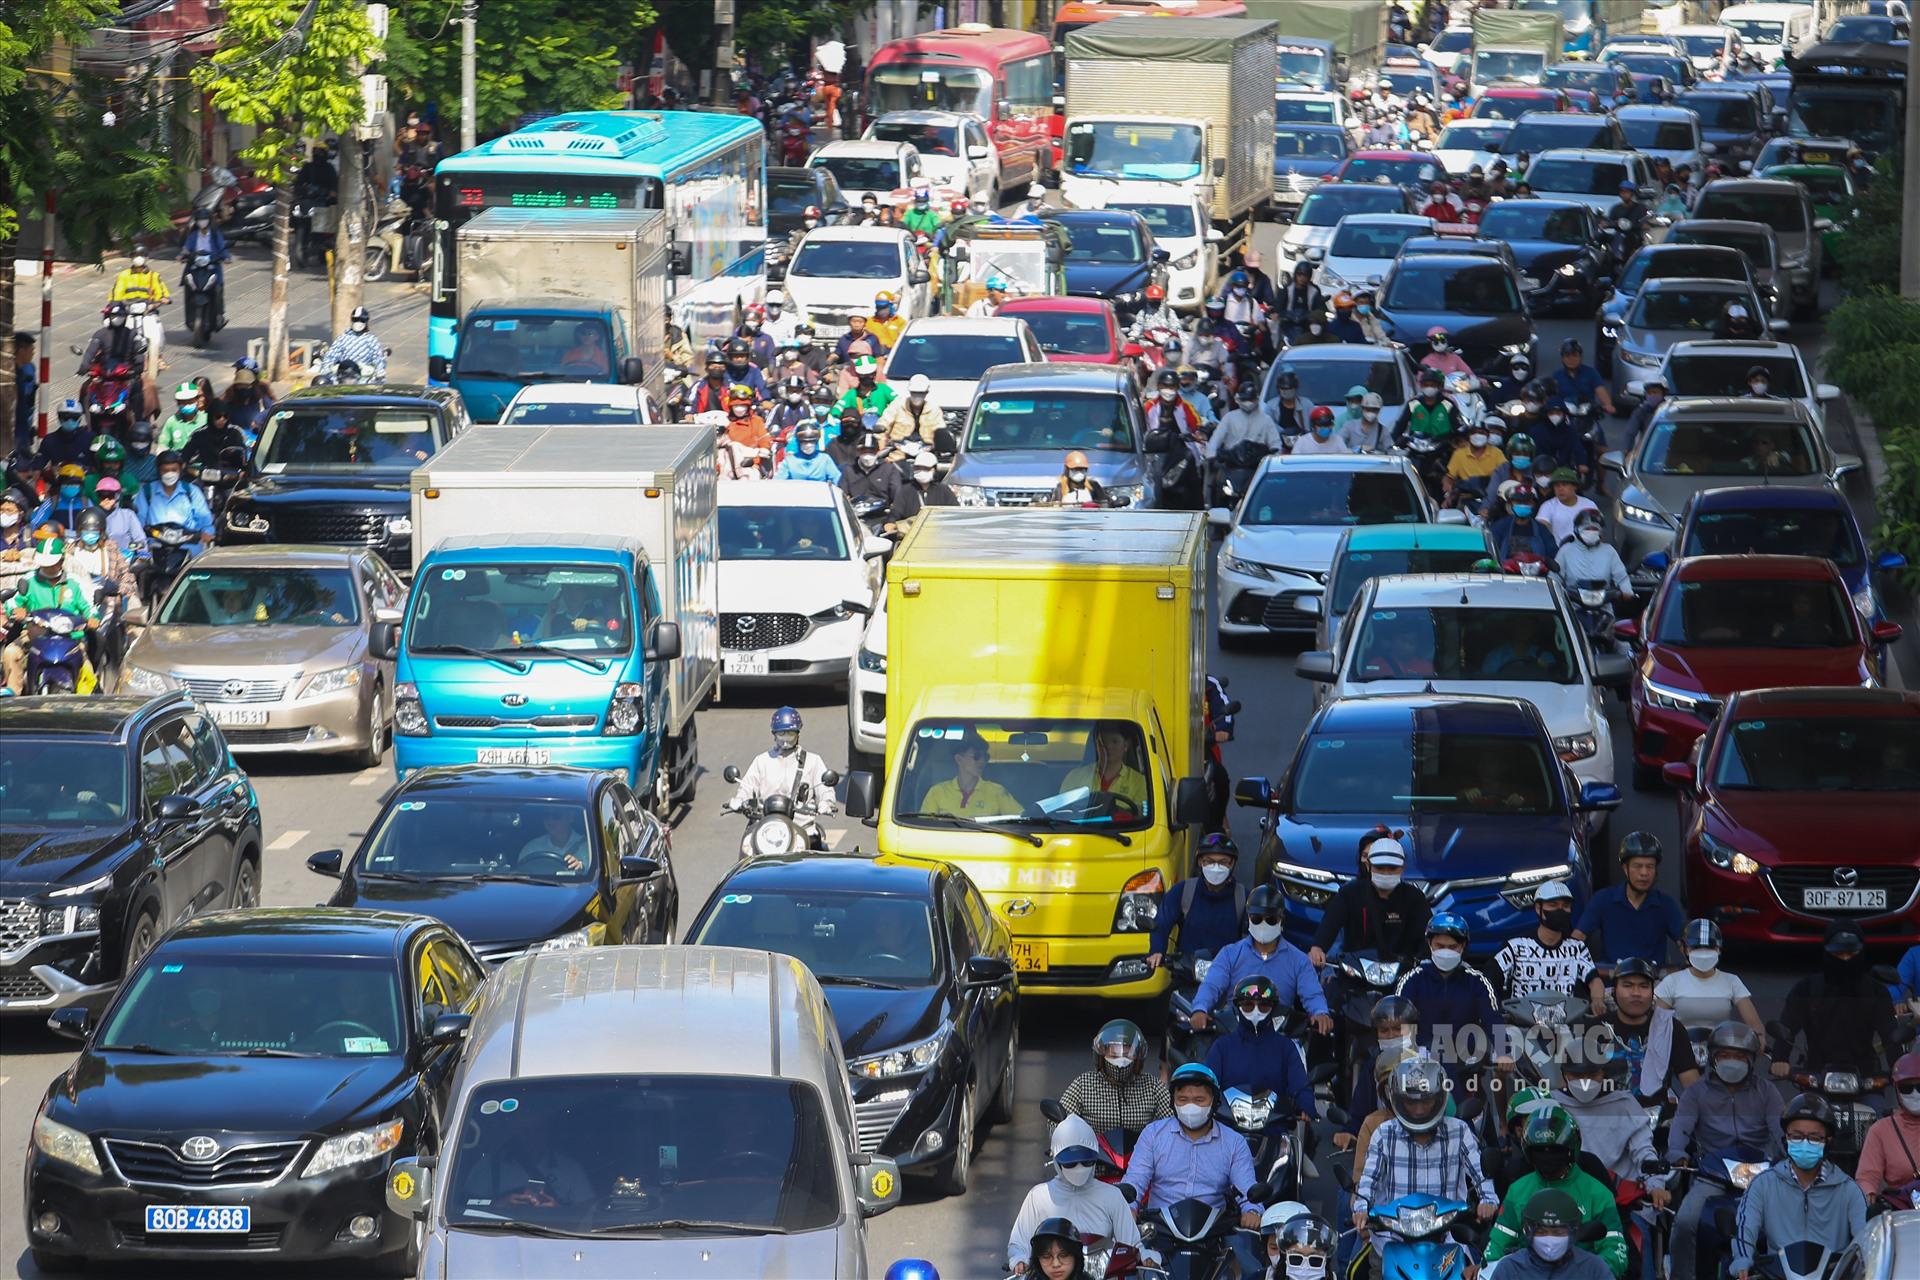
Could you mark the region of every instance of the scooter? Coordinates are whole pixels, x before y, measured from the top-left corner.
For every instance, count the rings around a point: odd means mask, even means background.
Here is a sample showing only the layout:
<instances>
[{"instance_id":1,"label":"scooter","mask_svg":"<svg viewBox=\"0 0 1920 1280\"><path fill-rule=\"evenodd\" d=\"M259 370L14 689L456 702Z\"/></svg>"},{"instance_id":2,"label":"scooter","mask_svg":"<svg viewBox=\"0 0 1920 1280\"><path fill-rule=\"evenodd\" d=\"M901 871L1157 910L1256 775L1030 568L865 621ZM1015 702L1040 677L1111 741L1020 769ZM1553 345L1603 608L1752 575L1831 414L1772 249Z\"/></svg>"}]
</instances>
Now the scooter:
<instances>
[{"instance_id":1,"label":"scooter","mask_svg":"<svg viewBox=\"0 0 1920 1280\"><path fill-rule=\"evenodd\" d=\"M144 372L156 378L163 361L165 329L159 313L160 302L136 298L128 303L128 324L142 339L146 345Z\"/></svg>"},{"instance_id":2,"label":"scooter","mask_svg":"<svg viewBox=\"0 0 1920 1280\"><path fill-rule=\"evenodd\" d=\"M219 276L218 267L210 254L201 253L195 255L184 271L182 282L184 321L196 348L205 346L213 332L221 326Z\"/></svg>"},{"instance_id":3,"label":"scooter","mask_svg":"<svg viewBox=\"0 0 1920 1280\"><path fill-rule=\"evenodd\" d=\"M1402 961L1380 957L1376 951L1367 949L1328 956L1328 966L1335 981L1326 993L1330 1005L1336 1012L1337 1050L1342 1067L1339 1076L1342 1103L1348 1101L1363 1072L1371 1072L1378 1046L1373 1028L1372 1011L1379 1001L1395 991L1403 968Z\"/></svg>"},{"instance_id":4,"label":"scooter","mask_svg":"<svg viewBox=\"0 0 1920 1280\"><path fill-rule=\"evenodd\" d=\"M98 692L99 672L92 672L92 683L88 683L86 633L82 621L67 611L55 608L45 608L30 612L25 625L27 666L24 689L27 695L69 695ZM119 596L118 583L106 583L99 588L97 599L106 600Z\"/></svg>"},{"instance_id":5,"label":"scooter","mask_svg":"<svg viewBox=\"0 0 1920 1280\"><path fill-rule=\"evenodd\" d=\"M1513 996L1503 1002L1501 1009L1506 1025L1518 1033L1518 1052L1514 1055L1517 1074L1528 1082L1550 1088L1559 1087L1555 1063L1562 1045L1572 1036L1571 1027L1585 1015L1589 1007L1584 998L1560 991L1532 991Z\"/></svg>"},{"instance_id":6,"label":"scooter","mask_svg":"<svg viewBox=\"0 0 1920 1280\"><path fill-rule=\"evenodd\" d=\"M1204 1061L1208 1050L1218 1035L1218 1010L1208 1010L1210 1024L1207 1029L1195 1029L1190 1021L1197 1008L1195 996L1212 963L1212 953L1203 949L1194 953L1176 953L1166 956L1162 964L1172 979L1166 1020L1166 1037L1163 1055L1170 1070L1191 1061Z\"/></svg>"},{"instance_id":7,"label":"scooter","mask_svg":"<svg viewBox=\"0 0 1920 1280\"><path fill-rule=\"evenodd\" d=\"M1249 490L1252 478L1261 462L1272 450L1252 440L1244 440L1218 453L1211 468L1212 478L1208 500L1210 506L1236 507Z\"/></svg>"},{"instance_id":8,"label":"scooter","mask_svg":"<svg viewBox=\"0 0 1920 1280\"><path fill-rule=\"evenodd\" d=\"M217 465L201 468L190 478L202 487L217 528L233 491L246 476L246 452L237 448L228 448L221 451Z\"/></svg>"},{"instance_id":9,"label":"scooter","mask_svg":"<svg viewBox=\"0 0 1920 1280\"><path fill-rule=\"evenodd\" d=\"M191 558L198 538L180 523L161 523L148 528L150 555L145 563L147 576L140 584L141 597L148 605L149 616L154 616L161 598Z\"/></svg>"},{"instance_id":10,"label":"scooter","mask_svg":"<svg viewBox=\"0 0 1920 1280\"><path fill-rule=\"evenodd\" d=\"M1404 448L1433 501L1437 503L1443 501L1444 491L1443 477L1452 454L1452 443L1449 439L1409 432L1404 441Z\"/></svg>"},{"instance_id":11,"label":"scooter","mask_svg":"<svg viewBox=\"0 0 1920 1280\"><path fill-rule=\"evenodd\" d=\"M297 197L291 211L290 246L289 250L290 264L297 269L304 269L317 261L323 261L336 226L337 206L332 197L302 199Z\"/></svg>"},{"instance_id":12,"label":"scooter","mask_svg":"<svg viewBox=\"0 0 1920 1280\"><path fill-rule=\"evenodd\" d=\"M93 365L83 382L79 398L87 416L88 427L96 436L110 434L124 442L134 419L130 400L140 378L140 371L128 362L116 362L107 366ZM73 347L74 354L82 354L82 349Z\"/></svg>"},{"instance_id":13,"label":"scooter","mask_svg":"<svg viewBox=\"0 0 1920 1280\"><path fill-rule=\"evenodd\" d=\"M810 129L805 122L791 113L780 126L779 133L783 165L796 167L804 164L811 149Z\"/></svg>"},{"instance_id":14,"label":"scooter","mask_svg":"<svg viewBox=\"0 0 1920 1280\"><path fill-rule=\"evenodd\" d=\"M1426 1195L1410 1195L1370 1206L1368 1214L1369 1247L1381 1252L1383 1274L1401 1280L1463 1280L1469 1267L1478 1263L1470 1243L1479 1239L1470 1208L1465 1202ZM1332 1162L1336 1183L1351 1197L1356 1182L1349 1161Z\"/></svg>"},{"instance_id":15,"label":"scooter","mask_svg":"<svg viewBox=\"0 0 1920 1280\"><path fill-rule=\"evenodd\" d=\"M1756 1255L1753 1261L1753 1274L1763 1280L1826 1280L1834 1274L1843 1254L1814 1241L1798 1241Z\"/></svg>"},{"instance_id":16,"label":"scooter","mask_svg":"<svg viewBox=\"0 0 1920 1280\"><path fill-rule=\"evenodd\" d=\"M1159 1275L1166 1280L1215 1280L1233 1273L1229 1256L1241 1252L1252 1262L1251 1245L1257 1243L1257 1236L1238 1226L1238 1215L1228 1206L1216 1207L1191 1196L1160 1208L1140 1211L1139 1218L1143 1246L1157 1252L1163 1261ZM1276 1196L1272 1189L1258 1183L1241 1193L1254 1203L1271 1203ZM1134 1199L1134 1189L1124 1182L1119 1189L1130 1202ZM1251 1274L1243 1268L1239 1274Z\"/></svg>"},{"instance_id":17,"label":"scooter","mask_svg":"<svg viewBox=\"0 0 1920 1280\"><path fill-rule=\"evenodd\" d=\"M1615 620L1612 589L1605 579L1579 579L1569 584L1569 591L1575 605L1575 618L1593 651L1597 653L1613 652L1617 643L1613 631Z\"/></svg>"},{"instance_id":18,"label":"scooter","mask_svg":"<svg viewBox=\"0 0 1920 1280\"><path fill-rule=\"evenodd\" d=\"M800 851L827 852L828 846L820 820L823 815L823 802L816 799L806 783L796 780L795 794L751 798L741 811L749 822L740 844L741 858L758 855L776 856ZM738 784L741 774L737 766L728 764L723 771L723 778L730 783ZM829 790L839 782L839 773L827 769L820 780Z\"/></svg>"}]
</instances>

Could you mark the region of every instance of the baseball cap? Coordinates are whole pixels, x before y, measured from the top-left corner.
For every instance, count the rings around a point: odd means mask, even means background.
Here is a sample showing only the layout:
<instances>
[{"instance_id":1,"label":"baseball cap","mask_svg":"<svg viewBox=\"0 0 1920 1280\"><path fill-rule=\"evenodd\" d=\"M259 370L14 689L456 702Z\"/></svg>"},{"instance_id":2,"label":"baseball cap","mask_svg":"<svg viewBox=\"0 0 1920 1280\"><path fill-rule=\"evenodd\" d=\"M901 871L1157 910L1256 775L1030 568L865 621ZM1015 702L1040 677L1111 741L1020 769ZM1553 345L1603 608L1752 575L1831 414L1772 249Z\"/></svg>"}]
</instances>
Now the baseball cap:
<instances>
[{"instance_id":1,"label":"baseball cap","mask_svg":"<svg viewBox=\"0 0 1920 1280\"><path fill-rule=\"evenodd\" d=\"M1561 880L1549 880L1536 891L1535 901L1540 902L1560 900L1571 900L1573 895L1567 884Z\"/></svg>"},{"instance_id":2,"label":"baseball cap","mask_svg":"<svg viewBox=\"0 0 1920 1280\"><path fill-rule=\"evenodd\" d=\"M1392 837L1382 837L1368 847L1367 856L1370 863L1377 866L1383 864L1404 866L1406 859L1404 847L1398 840Z\"/></svg>"},{"instance_id":3,"label":"baseball cap","mask_svg":"<svg viewBox=\"0 0 1920 1280\"><path fill-rule=\"evenodd\" d=\"M1566 483L1578 484L1578 474L1573 468L1563 466L1555 469L1550 476L1550 484Z\"/></svg>"},{"instance_id":4,"label":"baseball cap","mask_svg":"<svg viewBox=\"0 0 1920 1280\"><path fill-rule=\"evenodd\" d=\"M918 373L911 376L907 385L907 389L910 394L925 394L931 391L931 382L927 375Z\"/></svg>"},{"instance_id":5,"label":"baseball cap","mask_svg":"<svg viewBox=\"0 0 1920 1280\"><path fill-rule=\"evenodd\" d=\"M912 464L913 472L933 472L938 465L932 453L922 452L915 457Z\"/></svg>"}]
</instances>

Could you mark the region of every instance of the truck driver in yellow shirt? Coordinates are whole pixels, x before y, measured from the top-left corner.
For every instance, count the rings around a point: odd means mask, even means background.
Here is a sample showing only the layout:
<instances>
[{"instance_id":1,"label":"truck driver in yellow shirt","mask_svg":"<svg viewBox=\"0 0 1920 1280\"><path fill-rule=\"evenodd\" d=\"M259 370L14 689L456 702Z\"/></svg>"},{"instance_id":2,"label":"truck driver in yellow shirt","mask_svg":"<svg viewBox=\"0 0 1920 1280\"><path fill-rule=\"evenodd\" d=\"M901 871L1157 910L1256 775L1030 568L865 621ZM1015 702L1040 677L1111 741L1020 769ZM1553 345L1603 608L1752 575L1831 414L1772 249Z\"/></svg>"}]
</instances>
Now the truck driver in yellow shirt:
<instances>
[{"instance_id":1,"label":"truck driver in yellow shirt","mask_svg":"<svg viewBox=\"0 0 1920 1280\"><path fill-rule=\"evenodd\" d=\"M1083 785L1095 793L1108 793L1130 802L1135 813L1144 813L1147 807L1148 785L1144 775L1127 764L1126 760L1133 738L1125 727L1109 723L1098 726L1095 732L1095 759L1070 772L1064 781L1063 790L1070 791Z\"/></svg>"},{"instance_id":2,"label":"truck driver in yellow shirt","mask_svg":"<svg viewBox=\"0 0 1920 1280\"><path fill-rule=\"evenodd\" d=\"M952 754L956 774L953 779L935 784L928 792L921 807L925 812L955 816L1016 815L1023 811L1020 802L1000 784L983 777L989 754L987 745L974 731L968 730Z\"/></svg>"}]
</instances>

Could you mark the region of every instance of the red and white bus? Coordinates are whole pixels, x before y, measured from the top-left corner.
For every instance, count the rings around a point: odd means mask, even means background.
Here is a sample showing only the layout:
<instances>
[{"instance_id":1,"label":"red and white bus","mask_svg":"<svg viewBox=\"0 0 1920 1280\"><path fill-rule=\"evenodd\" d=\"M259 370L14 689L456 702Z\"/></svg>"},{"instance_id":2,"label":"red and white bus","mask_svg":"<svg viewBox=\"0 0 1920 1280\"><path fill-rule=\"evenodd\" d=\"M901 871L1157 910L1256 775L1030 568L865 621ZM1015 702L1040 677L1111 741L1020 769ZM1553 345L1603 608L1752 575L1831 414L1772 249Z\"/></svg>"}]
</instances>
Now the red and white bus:
<instances>
[{"instance_id":1,"label":"red and white bus","mask_svg":"<svg viewBox=\"0 0 1920 1280\"><path fill-rule=\"evenodd\" d=\"M1001 190L1011 190L1045 178L1053 169L1050 128L1053 112L1053 46L1043 34L966 23L958 27L893 40L876 51L869 62L863 105L866 122L891 111L940 110L975 115L985 122L999 154Z\"/></svg>"}]
</instances>

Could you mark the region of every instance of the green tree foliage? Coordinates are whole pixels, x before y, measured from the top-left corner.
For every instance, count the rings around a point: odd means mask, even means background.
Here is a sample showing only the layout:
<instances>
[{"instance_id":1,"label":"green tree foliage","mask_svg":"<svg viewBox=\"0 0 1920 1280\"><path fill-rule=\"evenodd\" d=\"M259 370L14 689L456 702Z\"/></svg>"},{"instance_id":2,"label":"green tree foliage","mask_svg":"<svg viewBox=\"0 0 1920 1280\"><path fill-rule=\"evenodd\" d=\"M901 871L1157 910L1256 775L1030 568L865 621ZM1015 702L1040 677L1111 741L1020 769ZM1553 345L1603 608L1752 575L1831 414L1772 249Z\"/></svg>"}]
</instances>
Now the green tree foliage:
<instances>
[{"instance_id":1,"label":"green tree foliage","mask_svg":"<svg viewBox=\"0 0 1920 1280\"><path fill-rule=\"evenodd\" d=\"M657 19L648 0L624 0L620 4L584 5L561 0L482 0L476 30L476 127L482 135L510 128L521 114L534 109L560 111L613 108L623 103L615 82L621 62L639 62L644 38ZM448 19L448 0L400 0L385 45L385 69L397 102L438 103L444 120L458 120L460 96L460 29ZM669 8L700 7L678 0Z\"/></svg>"},{"instance_id":2,"label":"green tree foliage","mask_svg":"<svg viewBox=\"0 0 1920 1280\"><path fill-rule=\"evenodd\" d=\"M1900 297L1881 288L1853 296L1824 317L1831 345L1824 362L1829 375L1873 420L1889 470L1888 482L1875 488L1880 517L1876 540L1882 547L1904 553L1913 567L1901 574L1908 589L1920 589L1920 435L1920 302ZM1848 230L1848 238L1863 232Z\"/></svg>"},{"instance_id":3,"label":"green tree foliage","mask_svg":"<svg viewBox=\"0 0 1920 1280\"><path fill-rule=\"evenodd\" d=\"M790 49L804 45L809 38L823 39L838 36L851 19L872 9L877 0L736 0L735 46L761 62L785 57ZM716 46L710 5L693 0L666 5L660 20L668 42L681 61L694 68L711 67ZM881 0L889 4L908 4L912 0Z\"/></svg>"},{"instance_id":4,"label":"green tree foliage","mask_svg":"<svg viewBox=\"0 0 1920 1280\"><path fill-rule=\"evenodd\" d=\"M53 139L49 181L58 190L57 220L68 245L79 258L97 260L138 232L162 232L170 227L170 213L182 188L164 142L168 125L165 103L147 107L136 99L120 100L113 125L103 123L103 113L91 109L72 112L63 117ZM80 98L90 103L108 100L112 83L100 77L77 75L74 83Z\"/></svg>"},{"instance_id":5,"label":"green tree foliage","mask_svg":"<svg viewBox=\"0 0 1920 1280\"><path fill-rule=\"evenodd\" d=\"M1901 230L1905 220L1902 198L1902 167L1897 149L1884 155L1876 166L1874 179L1856 200L1855 209L1836 245L1835 253L1844 287L1850 292L1866 292L1898 279L1901 249Z\"/></svg>"}]
</instances>

